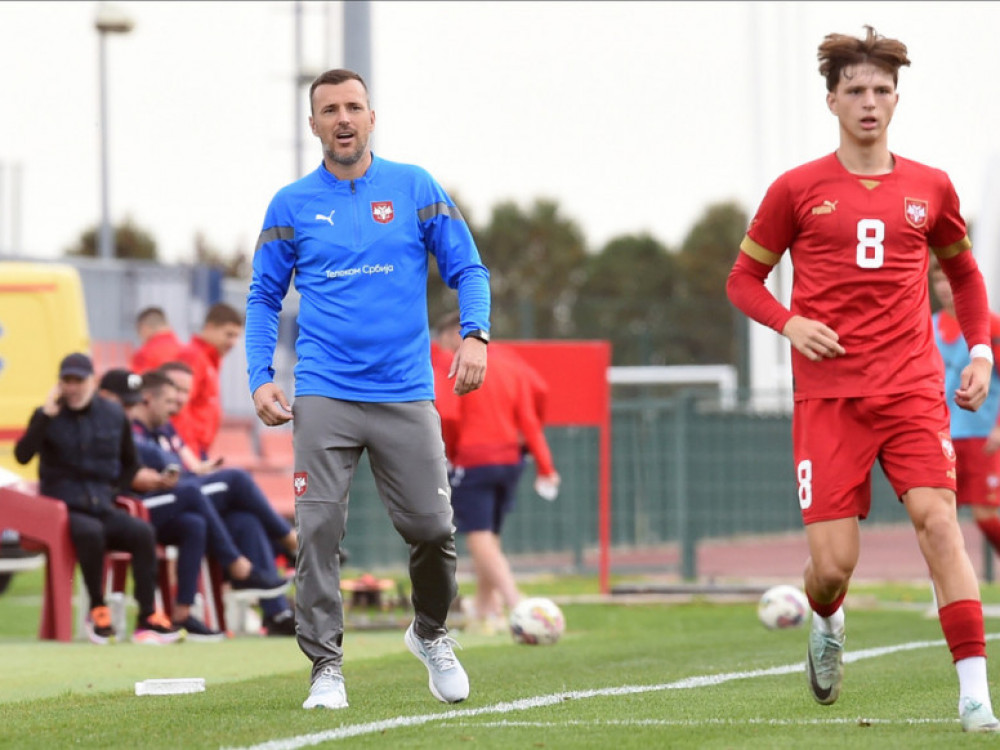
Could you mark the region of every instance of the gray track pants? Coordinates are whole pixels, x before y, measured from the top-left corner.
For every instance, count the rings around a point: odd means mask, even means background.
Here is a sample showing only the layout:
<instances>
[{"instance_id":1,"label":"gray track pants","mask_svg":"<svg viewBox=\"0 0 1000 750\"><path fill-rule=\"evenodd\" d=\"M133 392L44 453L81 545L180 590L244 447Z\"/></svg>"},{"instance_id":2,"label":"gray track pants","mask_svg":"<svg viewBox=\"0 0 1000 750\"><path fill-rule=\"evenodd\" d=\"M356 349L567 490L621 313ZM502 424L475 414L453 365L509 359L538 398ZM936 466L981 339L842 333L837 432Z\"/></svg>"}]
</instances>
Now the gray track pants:
<instances>
[{"instance_id":1,"label":"gray track pants","mask_svg":"<svg viewBox=\"0 0 1000 750\"><path fill-rule=\"evenodd\" d=\"M296 487L296 521L299 543L295 600L298 646L313 663L313 678L326 666L341 667L343 655L343 607L340 588L339 547L346 528L349 488L363 449L367 449L378 492L395 528L410 547L409 568L417 635L428 638L445 634L447 612L457 592L455 539L450 494L439 415L431 401L400 403L370 403L342 401L318 396L296 397L293 408Z\"/></svg>"}]
</instances>

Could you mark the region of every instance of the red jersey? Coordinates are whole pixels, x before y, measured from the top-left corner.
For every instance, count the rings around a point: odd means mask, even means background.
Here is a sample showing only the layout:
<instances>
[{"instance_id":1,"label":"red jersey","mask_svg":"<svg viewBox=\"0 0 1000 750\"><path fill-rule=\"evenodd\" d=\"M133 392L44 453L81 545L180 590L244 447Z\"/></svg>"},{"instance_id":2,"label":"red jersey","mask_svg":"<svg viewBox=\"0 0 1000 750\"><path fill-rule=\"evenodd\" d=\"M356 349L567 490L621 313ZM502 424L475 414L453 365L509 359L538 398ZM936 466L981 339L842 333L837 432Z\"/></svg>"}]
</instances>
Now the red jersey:
<instances>
[{"instance_id":1,"label":"red jersey","mask_svg":"<svg viewBox=\"0 0 1000 750\"><path fill-rule=\"evenodd\" d=\"M555 471L550 451L536 409L535 393L530 368L513 353L491 348L486 381L481 388L459 397L452 392L453 382L446 377L451 357L439 356L435 374L437 407L442 419L442 429L448 457L453 464L467 468L486 465L516 464L520 461L522 441L536 460L538 476L547 476Z\"/></svg>"},{"instance_id":2,"label":"red jersey","mask_svg":"<svg viewBox=\"0 0 1000 750\"><path fill-rule=\"evenodd\" d=\"M833 154L786 172L770 186L740 247L752 259L773 267L788 248L794 268L791 313L823 322L836 331L847 354L813 363L794 349L791 354L796 398L837 398L893 394L925 389L944 391L943 373L932 330L928 286L929 247L945 259L971 247L954 188L945 172L894 155L895 165L890 174L867 177L851 174Z\"/></svg>"},{"instance_id":3,"label":"red jersey","mask_svg":"<svg viewBox=\"0 0 1000 750\"><path fill-rule=\"evenodd\" d=\"M195 334L190 341L179 353L178 358L192 367L193 375L189 399L182 410L172 419L172 423L186 444L199 456L206 456L218 432L222 417L219 375L221 357L217 349Z\"/></svg>"},{"instance_id":4,"label":"red jersey","mask_svg":"<svg viewBox=\"0 0 1000 750\"><path fill-rule=\"evenodd\" d=\"M149 337L132 355L130 362L130 367L133 372L143 374L152 370L167 362L178 360L180 352L183 346L172 330L167 329L158 332Z\"/></svg>"}]
</instances>

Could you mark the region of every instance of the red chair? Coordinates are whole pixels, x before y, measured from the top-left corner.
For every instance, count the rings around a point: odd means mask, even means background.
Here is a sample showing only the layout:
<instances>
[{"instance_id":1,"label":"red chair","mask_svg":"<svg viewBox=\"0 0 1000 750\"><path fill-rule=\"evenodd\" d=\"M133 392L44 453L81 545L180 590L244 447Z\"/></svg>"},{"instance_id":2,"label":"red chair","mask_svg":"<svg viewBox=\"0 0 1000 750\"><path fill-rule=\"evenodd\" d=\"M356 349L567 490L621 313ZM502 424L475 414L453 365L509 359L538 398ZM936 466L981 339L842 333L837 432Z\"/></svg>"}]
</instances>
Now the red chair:
<instances>
[{"instance_id":1,"label":"red chair","mask_svg":"<svg viewBox=\"0 0 1000 750\"><path fill-rule=\"evenodd\" d=\"M46 573L39 633L39 639L69 642L73 640L73 588L75 568L77 561L69 529L69 514L66 505L60 501L34 492L32 483L24 483L19 487L0 487L0 528L12 529L20 535L24 549L43 551L46 556ZM223 581L221 567L213 561L203 563L199 589L206 602L206 625L225 631L225 616L221 605ZM131 556L128 552L110 551L105 558L105 575L111 591L123 591ZM158 545L158 584L168 616L173 603L170 556L162 545ZM148 521L148 511L138 500L120 496L117 503L133 514Z\"/></svg>"},{"instance_id":2,"label":"red chair","mask_svg":"<svg viewBox=\"0 0 1000 750\"><path fill-rule=\"evenodd\" d=\"M18 532L26 548L43 551L46 556L46 571L39 639L71 641L73 634L73 585L76 556L70 536L67 506L59 500L4 486L0 491L0 528L12 529Z\"/></svg>"},{"instance_id":3,"label":"red chair","mask_svg":"<svg viewBox=\"0 0 1000 750\"><path fill-rule=\"evenodd\" d=\"M224 609L221 605L223 580L221 567L216 562L203 559L198 584L198 591L202 596L205 603L205 625L225 632L226 628ZM172 618L176 592L175 559L175 549L157 543L158 575L157 579L159 603L167 616ZM123 592L132 556L127 552L111 550L107 554L105 560L105 587L112 592ZM117 496L116 503L131 515L146 521L150 520L148 510L140 500L127 496Z\"/></svg>"}]
</instances>

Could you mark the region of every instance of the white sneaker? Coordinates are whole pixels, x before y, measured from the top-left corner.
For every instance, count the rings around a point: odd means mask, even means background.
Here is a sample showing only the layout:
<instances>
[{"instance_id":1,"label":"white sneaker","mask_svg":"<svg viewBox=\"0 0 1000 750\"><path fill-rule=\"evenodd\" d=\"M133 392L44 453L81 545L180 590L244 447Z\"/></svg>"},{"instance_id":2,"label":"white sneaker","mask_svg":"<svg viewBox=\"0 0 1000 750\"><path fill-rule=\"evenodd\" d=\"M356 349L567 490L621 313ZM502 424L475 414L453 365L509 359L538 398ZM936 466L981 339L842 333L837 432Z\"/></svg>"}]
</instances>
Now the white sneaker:
<instances>
[{"instance_id":1,"label":"white sneaker","mask_svg":"<svg viewBox=\"0 0 1000 750\"><path fill-rule=\"evenodd\" d=\"M404 635L404 641L411 652L422 661L428 670L430 691L438 700L447 703L457 703L467 699L470 690L468 676L455 655L453 649L458 643L446 635L433 639L424 639L417 636L412 622Z\"/></svg>"},{"instance_id":2,"label":"white sneaker","mask_svg":"<svg viewBox=\"0 0 1000 750\"><path fill-rule=\"evenodd\" d=\"M963 697L960 701L960 721L964 732L983 733L1000 732L1000 721L995 717L990 708L969 697Z\"/></svg>"},{"instance_id":3,"label":"white sneaker","mask_svg":"<svg viewBox=\"0 0 1000 750\"><path fill-rule=\"evenodd\" d=\"M304 709L322 708L331 709L339 709L348 707L345 685L343 676L332 667L327 666L323 668L321 672L312 683L309 695L303 704Z\"/></svg>"},{"instance_id":4,"label":"white sneaker","mask_svg":"<svg viewBox=\"0 0 1000 750\"><path fill-rule=\"evenodd\" d=\"M819 632L811 628L806 662L807 676L814 699L820 704L829 705L837 701L843 677L843 654L845 637L843 631L833 635Z\"/></svg>"}]
</instances>

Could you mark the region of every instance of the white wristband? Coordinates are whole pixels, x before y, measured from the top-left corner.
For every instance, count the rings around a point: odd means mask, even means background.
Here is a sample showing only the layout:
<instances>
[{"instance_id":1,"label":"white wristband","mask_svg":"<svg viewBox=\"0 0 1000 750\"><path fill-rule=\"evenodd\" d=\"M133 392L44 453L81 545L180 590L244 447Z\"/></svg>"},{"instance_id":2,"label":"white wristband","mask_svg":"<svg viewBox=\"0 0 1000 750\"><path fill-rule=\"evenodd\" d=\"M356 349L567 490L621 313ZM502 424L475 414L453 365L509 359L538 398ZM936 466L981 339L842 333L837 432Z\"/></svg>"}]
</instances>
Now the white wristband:
<instances>
[{"instance_id":1,"label":"white wristband","mask_svg":"<svg viewBox=\"0 0 1000 750\"><path fill-rule=\"evenodd\" d=\"M979 358L987 359L992 365L994 362L994 357L993 352L990 346L985 344L975 344L970 350L970 359Z\"/></svg>"}]
</instances>

